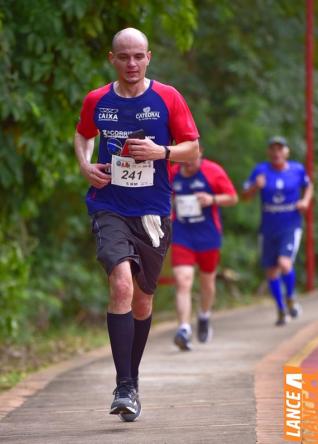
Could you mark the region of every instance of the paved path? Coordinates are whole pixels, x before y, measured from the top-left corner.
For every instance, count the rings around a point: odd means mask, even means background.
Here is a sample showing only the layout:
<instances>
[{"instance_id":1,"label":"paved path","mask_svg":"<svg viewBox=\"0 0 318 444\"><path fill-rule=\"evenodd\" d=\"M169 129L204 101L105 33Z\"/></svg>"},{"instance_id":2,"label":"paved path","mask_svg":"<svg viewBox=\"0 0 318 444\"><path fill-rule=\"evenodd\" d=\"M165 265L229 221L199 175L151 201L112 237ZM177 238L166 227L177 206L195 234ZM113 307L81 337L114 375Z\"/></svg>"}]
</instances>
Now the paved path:
<instances>
[{"instance_id":1,"label":"paved path","mask_svg":"<svg viewBox=\"0 0 318 444\"><path fill-rule=\"evenodd\" d=\"M303 300L304 314L301 319L295 321L282 328L273 327L274 315L272 304L257 306L216 314L214 318L215 337L212 343L205 345L196 343L193 352L179 352L172 343L174 324L165 324L154 330L147 347L142 367L141 395L143 410L141 419L134 423L121 423L117 417L106 414L112 399L111 393L114 387L114 371L109 352L99 352L69 366L50 375L51 382L27 398L24 403L7 414L0 422L0 442L6 444L114 444L118 443L151 444L205 443L228 444L282 443L280 425L274 423L281 408L281 400L277 384L277 378L284 363L303 348L309 341L318 336L318 293ZM0 414L6 410L4 402L13 406L20 403L13 397L33 384L37 388L46 385L35 376L28 382L0 398ZM271 380L276 380L276 386L271 384Z\"/></svg>"}]
</instances>

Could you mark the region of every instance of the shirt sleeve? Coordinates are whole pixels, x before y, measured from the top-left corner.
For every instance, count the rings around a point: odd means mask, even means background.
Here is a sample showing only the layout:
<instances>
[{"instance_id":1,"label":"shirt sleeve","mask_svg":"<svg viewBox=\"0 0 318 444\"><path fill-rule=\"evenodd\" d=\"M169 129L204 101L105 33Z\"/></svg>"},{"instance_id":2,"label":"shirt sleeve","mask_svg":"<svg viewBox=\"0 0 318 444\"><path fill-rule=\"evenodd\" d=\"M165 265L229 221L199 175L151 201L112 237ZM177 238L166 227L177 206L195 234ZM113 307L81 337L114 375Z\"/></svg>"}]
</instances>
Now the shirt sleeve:
<instances>
[{"instance_id":1,"label":"shirt sleeve","mask_svg":"<svg viewBox=\"0 0 318 444\"><path fill-rule=\"evenodd\" d=\"M259 174L261 174L260 168L257 165L256 169L255 167L246 181L245 181L243 185L243 189L246 190L250 188L255 182L256 178Z\"/></svg>"},{"instance_id":2,"label":"shirt sleeve","mask_svg":"<svg viewBox=\"0 0 318 444\"><path fill-rule=\"evenodd\" d=\"M213 162L208 161L204 159L202 166L202 171L212 190L216 194L221 194L236 195L237 193L235 188L232 182L227 174L223 168L219 165Z\"/></svg>"},{"instance_id":3,"label":"shirt sleeve","mask_svg":"<svg viewBox=\"0 0 318 444\"><path fill-rule=\"evenodd\" d=\"M224 170L221 170L216 178L214 189L216 193L217 194L221 194L236 195L237 193L233 184Z\"/></svg>"},{"instance_id":4,"label":"shirt sleeve","mask_svg":"<svg viewBox=\"0 0 318 444\"><path fill-rule=\"evenodd\" d=\"M185 100L180 93L176 90L174 90L174 96L173 108L170 114L169 125L170 123L170 130L174 140L177 144L186 141L190 141L198 139L199 135L198 131L195 124L194 120L188 106Z\"/></svg>"},{"instance_id":5,"label":"shirt sleeve","mask_svg":"<svg viewBox=\"0 0 318 444\"><path fill-rule=\"evenodd\" d=\"M310 183L310 179L303 165L300 164L300 185L302 188L306 188Z\"/></svg>"},{"instance_id":6,"label":"shirt sleeve","mask_svg":"<svg viewBox=\"0 0 318 444\"><path fill-rule=\"evenodd\" d=\"M180 170L180 165L178 164L173 164L173 166L170 162L169 166L169 170L168 168L169 174L169 180L171 185L172 185L175 178L175 177Z\"/></svg>"},{"instance_id":7,"label":"shirt sleeve","mask_svg":"<svg viewBox=\"0 0 318 444\"><path fill-rule=\"evenodd\" d=\"M91 91L84 99L80 115L80 119L78 123L76 128L79 133L87 139L88 139L98 136L98 130L95 125L94 120L94 112L95 108L96 100L94 96Z\"/></svg>"},{"instance_id":8,"label":"shirt sleeve","mask_svg":"<svg viewBox=\"0 0 318 444\"><path fill-rule=\"evenodd\" d=\"M185 141L193 141L199 138L199 134L190 110L183 96L172 86L162 84L158 82L154 82L153 88L162 99L167 107L169 115L169 127L173 140L178 144Z\"/></svg>"}]
</instances>

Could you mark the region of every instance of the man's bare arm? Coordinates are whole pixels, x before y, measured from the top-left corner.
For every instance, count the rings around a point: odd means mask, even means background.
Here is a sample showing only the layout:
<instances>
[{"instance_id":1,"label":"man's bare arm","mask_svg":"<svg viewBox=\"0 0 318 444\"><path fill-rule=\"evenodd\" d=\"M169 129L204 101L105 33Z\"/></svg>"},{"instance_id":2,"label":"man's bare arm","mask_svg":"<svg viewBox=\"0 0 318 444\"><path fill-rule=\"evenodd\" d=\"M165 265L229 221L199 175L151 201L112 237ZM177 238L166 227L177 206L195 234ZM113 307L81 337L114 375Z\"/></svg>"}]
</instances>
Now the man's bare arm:
<instances>
[{"instance_id":1,"label":"man's bare arm","mask_svg":"<svg viewBox=\"0 0 318 444\"><path fill-rule=\"evenodd\" d=\"M76 131L74 139L75 152L80 166L83 164L92 162L91 161L94 150L94 145L95 137L88 139L84 138L81 134Z\"/></svg>"},{"instance_id":2,"label":"man's bare arm","mask_svg":"<svg viewBox=\"0 0 318 444\"><path fill-rule=\"evenodd\" d=\"M198 140L194 140L196 141L186 141L169 147L170 149L170 160L178 162L189 161L191 161L196 160L199 155L199 145Z\"/></svg>"},{"instance_id":3,"label":"man's bare arm","mask_svg":"<svg viewBox=\"0 0 318 444\"><path fill-rule=\"evenodd\" d=\"M241 196L243 201L246 201L251 199L266 185L266 180L265 175L261 174L256 177L256 178L254 183L250 184L250 186L245 189L241 192Z\"/></svg>"},{"instance_id":4,"label":"man's bare arm","mask_svg":"<svg viewBox=\"0 0 318 444\"><path fill-rule=\"evenodd\" d=\"M111 177L110 175L105 173L105 168L109 166L109 164L90 163L91 161L94 149L94 138L87 139L76 131L74 139L74 144L76 156L78 160L80 168L82 174L87 180L91 185L97 188L101 188L109 184Z\"/></svg>"},{"instance_id":5,"label":"man's bare arm","mask_svg":"<svg viewBox=\"0 0 318 444\"><path fill-rule=\"evenodd\" d=\"M164 147L155 143L149 138L143 139L127 139L128 147L130 155L136 160L142 161L145 160L154 160L165 159L166 151ZM197 139L193 141L188 141L182 142L176 145L169 146L170 152L170 159L177 162L188 161L193 161L198 157L199 153L199 144Z\"/></svg>"},{"instance_id":6,"label":"man's bare arm","mask_svg":"<svg viewBox=\"0 0 318 444\"><path fill-rule=\"evenodd\" d=\"M314 194L314 187L311 181L308 186L305 188L303 196L296 204L296 208L301 211L303 212L307 211Z\"/></svg>"},{"instance_id":7,"label":"man's bare arm","mask_svg":"<svg viewBox=\"0 0 318 444\"><path fill-rule=\"evenodd\" d=\"M238 198L237 194L215 194L213 195L209 193L203 192L196 192L195 194L197 197L202 207L212 206L213 205L225 207L229 206L233 206L237 204L238 200Z\"/></svg>"}]
</instances>

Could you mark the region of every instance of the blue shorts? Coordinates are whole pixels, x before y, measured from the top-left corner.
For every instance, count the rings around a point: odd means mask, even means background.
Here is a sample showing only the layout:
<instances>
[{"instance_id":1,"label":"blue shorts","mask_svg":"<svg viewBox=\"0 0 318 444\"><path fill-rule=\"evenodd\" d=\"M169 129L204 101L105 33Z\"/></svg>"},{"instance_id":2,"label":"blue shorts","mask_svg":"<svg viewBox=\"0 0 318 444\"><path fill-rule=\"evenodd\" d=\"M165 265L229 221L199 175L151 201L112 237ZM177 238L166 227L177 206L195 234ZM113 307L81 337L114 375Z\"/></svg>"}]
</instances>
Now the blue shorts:
<instances>
[{"instance_id":1,"label":"blue shorts","mask_svg":"<svg viewBox=\"0 0 318 444\"><path fill-rule=\"evenodd\" d=\"M260 235L261 257L261 263L264 268L276 267L278 258L282 256L291 258L294 263L295 259L299 248L302 235L302 228L292 228L278 234L274 234L266 235L262 234Z\"/></svg>"}]
</instances>

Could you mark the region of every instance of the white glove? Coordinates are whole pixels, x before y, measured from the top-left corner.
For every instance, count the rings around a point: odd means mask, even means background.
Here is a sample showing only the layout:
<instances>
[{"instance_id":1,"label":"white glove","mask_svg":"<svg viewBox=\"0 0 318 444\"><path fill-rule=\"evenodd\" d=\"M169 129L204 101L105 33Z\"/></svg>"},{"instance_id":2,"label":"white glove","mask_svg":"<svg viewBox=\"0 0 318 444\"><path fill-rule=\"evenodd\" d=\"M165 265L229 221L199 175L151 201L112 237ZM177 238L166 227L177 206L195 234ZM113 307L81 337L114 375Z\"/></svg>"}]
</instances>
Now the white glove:
<instances>
[{"instance_id":1,"label":"white glove","mask_svg":"<svg viewBox=\"0 0 318 444\"><path fill-rule=\"evenodd\" d=\"M153 247L159 247L160 245L160 239L164 237L164 233L161 229L161 220L160 216L156 215L146 215L141 217L142 223L142 224L152 243Z\"/></svg>"}]
</instances>

